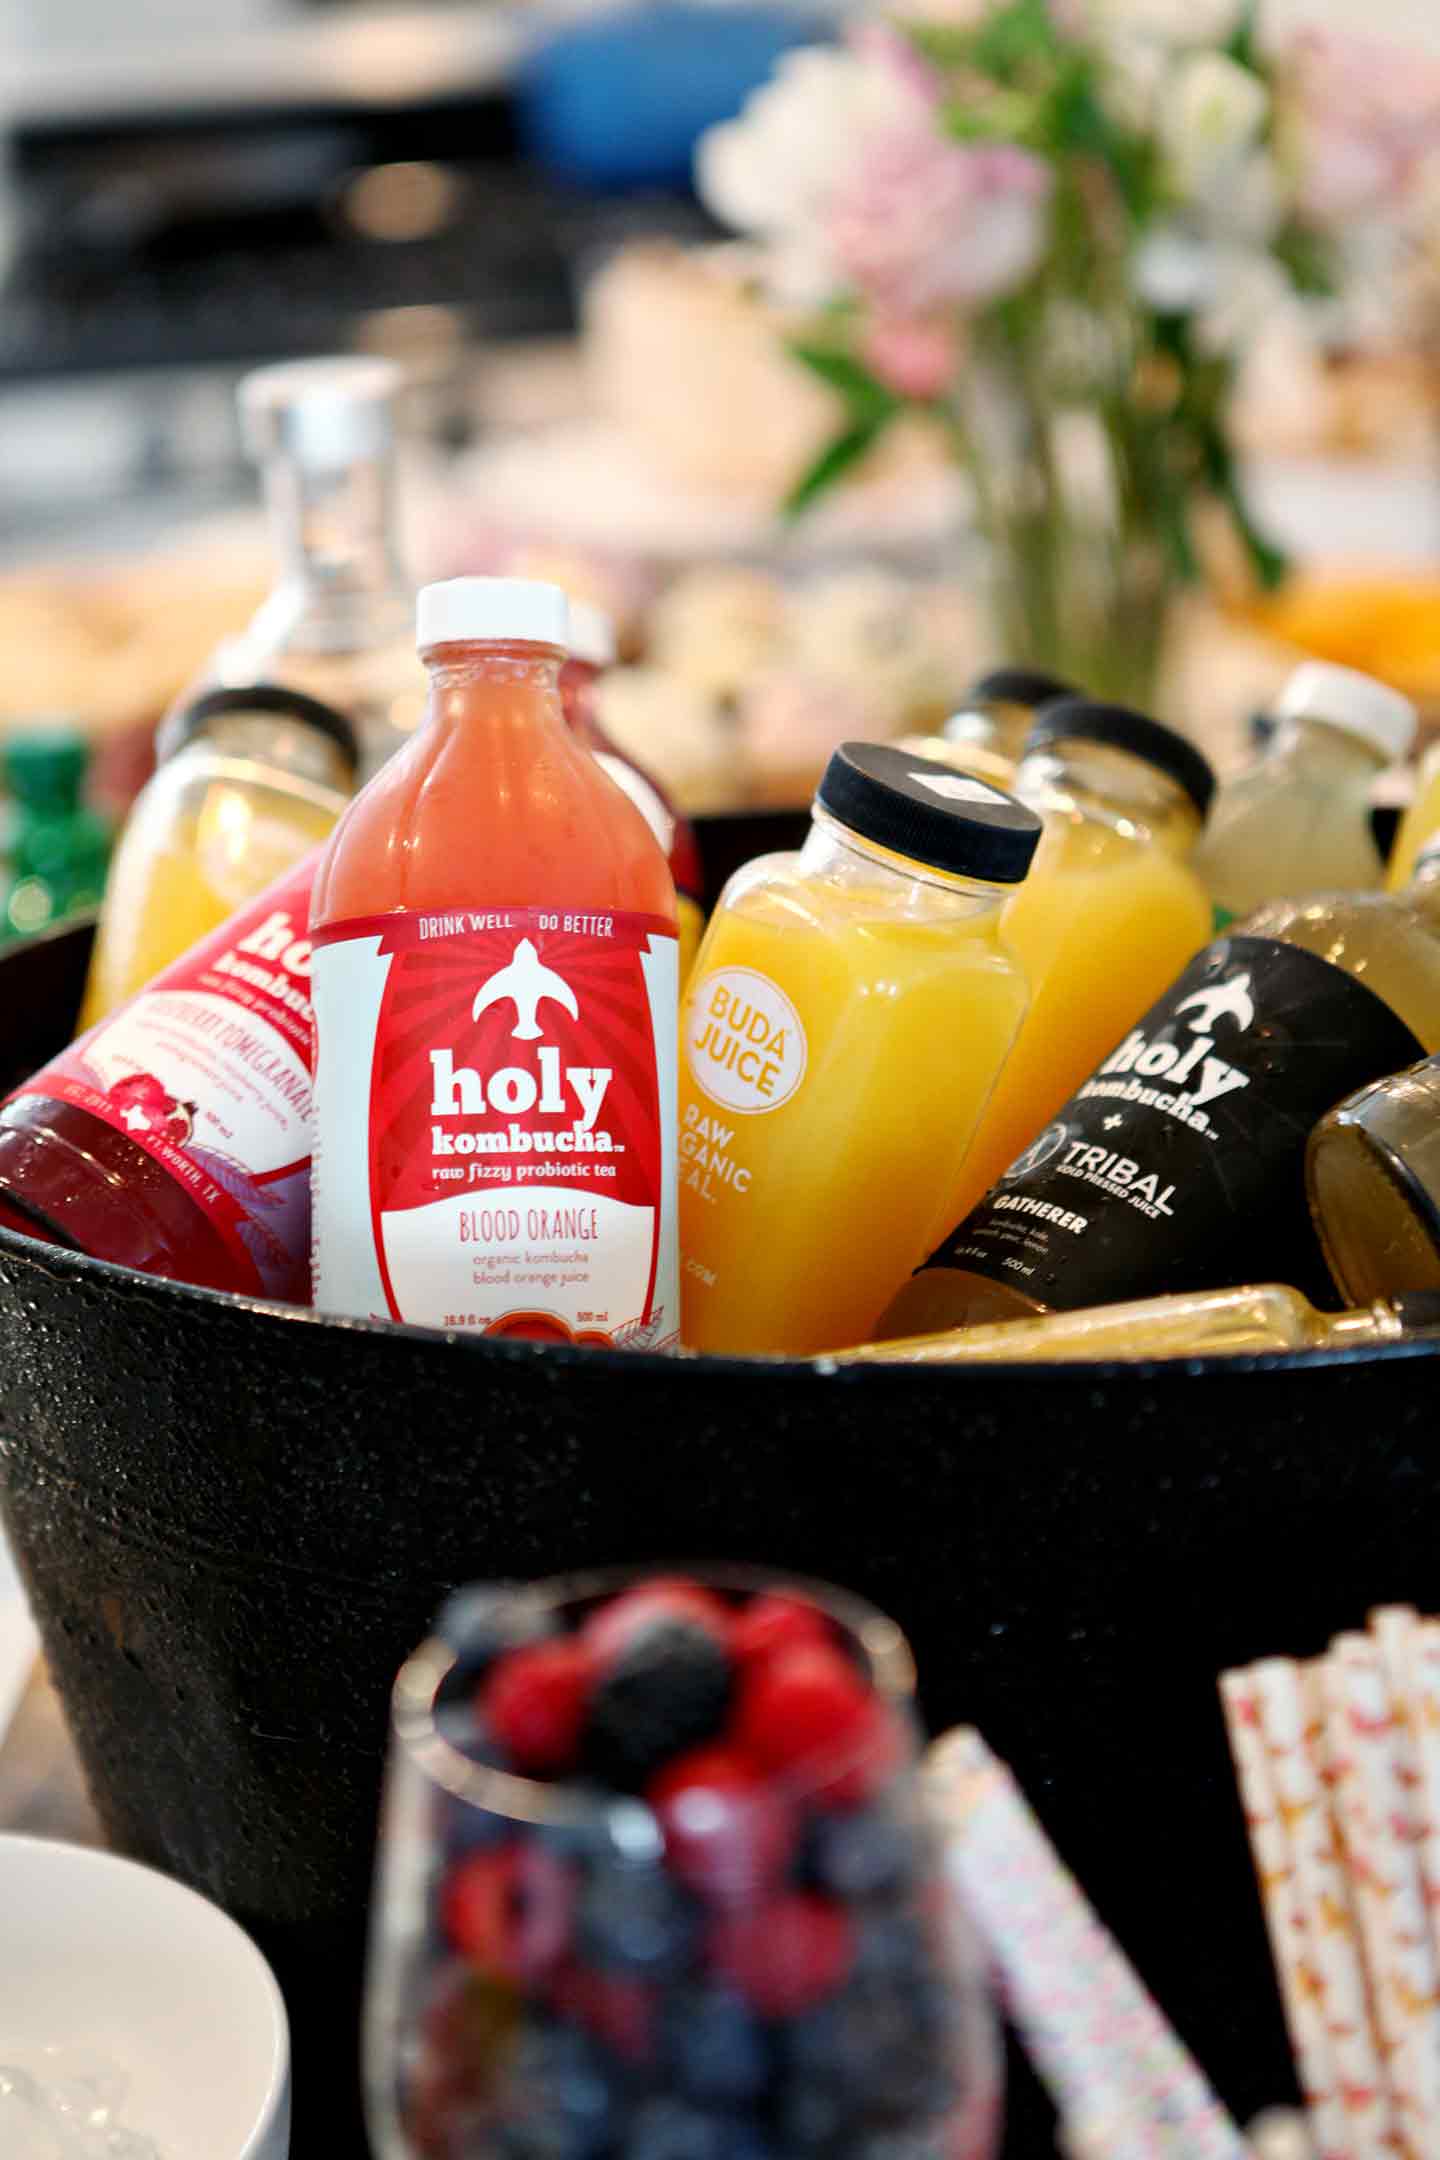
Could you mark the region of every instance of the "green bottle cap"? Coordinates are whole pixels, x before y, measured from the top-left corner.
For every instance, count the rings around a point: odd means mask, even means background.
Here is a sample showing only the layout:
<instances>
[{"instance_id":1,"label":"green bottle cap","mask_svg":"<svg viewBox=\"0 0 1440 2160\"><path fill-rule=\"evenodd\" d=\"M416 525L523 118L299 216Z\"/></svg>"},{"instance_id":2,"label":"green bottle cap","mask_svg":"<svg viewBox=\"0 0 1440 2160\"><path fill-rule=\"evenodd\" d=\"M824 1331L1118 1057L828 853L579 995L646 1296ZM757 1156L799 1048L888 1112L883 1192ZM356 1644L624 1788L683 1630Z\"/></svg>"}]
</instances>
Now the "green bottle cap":
<instances>
[{"instance_id":1,"label":"green bottle cap","mask_svg":"<svg viewBox=\"0 0 1440 2160\"><path fill-rule=\"evenodd\" d=\"M78 803L90 759L90 744L82 731L66 722L50 726L36 726L13 732L5 740L3 748L3 775L8 790L26 807L61 807Z\"/></svg>"}]
</instances>

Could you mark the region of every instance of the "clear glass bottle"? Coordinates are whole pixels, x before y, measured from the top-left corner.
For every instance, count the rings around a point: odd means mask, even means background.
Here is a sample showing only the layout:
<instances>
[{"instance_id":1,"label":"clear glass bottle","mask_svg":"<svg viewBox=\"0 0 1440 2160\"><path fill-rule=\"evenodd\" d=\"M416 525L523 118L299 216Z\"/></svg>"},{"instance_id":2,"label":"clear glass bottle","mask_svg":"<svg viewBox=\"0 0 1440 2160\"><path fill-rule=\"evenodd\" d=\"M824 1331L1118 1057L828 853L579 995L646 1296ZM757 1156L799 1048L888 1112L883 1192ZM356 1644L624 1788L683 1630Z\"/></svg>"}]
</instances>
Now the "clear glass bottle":
<instances>
[{"instance_id":1,"label":"clear glass bottle","mask_svg":"<svg viewBox=\"0 0 1440 2160\"><path fill-rule=\"evenodd\" d=\"M335 358L291 363L255 371L241 382L239 400L247 449L260 467L277 565L277 584L245 632L221 647L212 665L212 681L226 686L268 679L297 687L345 712L359 732L364 780L415 730L424 708L426 683L413 646L414 590L401 564L396 530L395 411L401 376L392 362L370 358Z\"/></svg>"},{"instance_id":2,"label":"clear glass bottle","mask_svg":"<svg viewBox=\"0 0 1440 2160\"><path fill-rule=\"evenodd\" d=\"M85 801L84 792L90 757L88 741L77 727L59 725L16 732L5 744L0 776L12 802L6 879L0 882L0 943L46 930L70 914L97 906L104 888L112 835L107 824Z\"/></svg>"},{"instance_id":3,"label":"clear glass bottle","mask_svg":"<svg viewBox=\"0 0 1440 2160\"><path fill-rule=\"evenodd\" d=\"M937 734L903 737L900 746L963 771L971 771L1001 787L1013 788L1029 732L1042 708L1056 700L1080 694L1062 679L1032 668L1004 667L977 678Z\"/></svg>"},{"instance_id":4,"label":"clear glass bottle","mask_svg":"<svg viewBox=\"0 0 1440 2160\"><path fill-rule=\"evenodd\" d=\"M1324 663L1310 662L1293 674L1275 710L1281 727L1273 746L1221 788L1194 860L1215 904L1217 928L1275 898L1288 895L1375 888L1383 882L1384 866L1371 829L1370 794L1379 772L1408 753L1417 720L1409 700L1365 674Z\"/></svg>"},{"instance_id":5,"label":"clear glass bottle","mask_svg":"<svg viewBox=\"0 0 1440 2160\"><path fill-rule=\"evenodd\" d=\"M884 745L846 744L831 759L816 799L813 827L801 852L760 857L732 877L712 919L682 1011L680 1111L682 1338L689 1347L721 1352L805 1354L857 1341L870 1331L883 1299L928 1250L980 1113L1026 1010L1025 976L1000 936L1003 903L1027 872L1042 829L1034 813L1000 791Z\"/></svg>"},{"instance_id":6,"label":"clear glass bottle","mask_svg":"<svg viewBox=\"0 0 1440 2160\"><path fill-rule=\"evenodd\" d=\"M1202 1356L1341 1347L1395 1340L1414 1327L1440 1324L1440 1299L1378 1301L1357 1312L1322 1313L1292 1287L1268 1285L1166 1296L971 1327L860 1347L840 1354L836 1362L942 1365L1080 1362Z\"/></svg>"},{"instance_id":7,"label":"clear glass bottle","mask_svg":"<svg viewBox=\"0 0 1440 2160\"><path fill-rule=\"evenodd\" d=\"M327 837L353 792L360 756L355 730L343 713L278 683L209 691L168 716L156 742L161 764L136 800L116 850L90 969L81 1023L86 1029L123 1002Z\"/></svg>"},{"instance_id":8,"label":"clear glass bottle","mask_svg":"<svg viewBox=\"0 0 1440 2160\"><path fill-rule=\"evenodd\" d=\"M1356 1301L1408 1291L1440 1289L1440 1058L1433 1058L1353 1094L1329 1113L1312 1134L1307 1152L1306 1175L1311 1209L1331 1273L1344 1295Z\"/></svg>"}]
</instances>

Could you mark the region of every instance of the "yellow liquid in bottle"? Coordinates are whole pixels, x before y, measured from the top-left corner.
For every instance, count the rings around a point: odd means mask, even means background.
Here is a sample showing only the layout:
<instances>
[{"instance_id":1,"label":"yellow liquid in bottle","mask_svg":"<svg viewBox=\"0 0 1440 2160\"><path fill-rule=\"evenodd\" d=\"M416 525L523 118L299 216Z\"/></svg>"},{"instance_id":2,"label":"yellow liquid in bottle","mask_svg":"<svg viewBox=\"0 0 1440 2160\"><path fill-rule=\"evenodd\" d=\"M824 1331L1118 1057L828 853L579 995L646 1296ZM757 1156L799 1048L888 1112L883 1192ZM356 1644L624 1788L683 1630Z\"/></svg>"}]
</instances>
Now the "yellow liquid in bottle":
<instances>
[{"instance_id":1,"label":"yellow liquid in bottle","mask_svg":"<svg viewBox=\"0 0 1440 2160\"><path fill-rule=\"evenodd\" d=\"M1410 882L1419 855L1429 842L1440 837L1440 744L1435 744L1427 753L1419 766L1415 795L1400 823L1386 876L1387 890L1397 894Z\"/></svg>"},{"instance_id":2,"label":"yellow liquid in bottle","mask_svg":"<svg viewBox=\"0 0 1440 2160\"><path fill-rule=\"evenodd\" d=\"M1161 845L1087 819L1051 817L1029 876L1004 907L1001 936L1017 956L1030 986L1030 1008L950 1197L951 1224L962 1220L1211 937L1211 903L1195 875Z\"/></svg>"},{"instance_id":3,"label":"yellow liquid in bottle","mask_svg":"<svg viewBox=\"0 0 1440 2160\"><path fill-rule=\"evenodd\" d=\"M86 1030L131 996L329 835L344 803L341 797L316 789L314 799L276 792L257 799L253 790L216 781L206 791L198 809L167 830L163 845L150 848L139 833L132 849L121 842L96 940L80 1024Z\"/></svg>"},{"instance_id":4,"label":"yellow liquid in bottle","mask_svg":"<svg viewBox=\"0 0 1440 2160\"><path fill-rule=\"evenodd\" d=\"M798 873L799 857L772 857L742 872L711 923L682 1016L680 1135L683 1341L692 1348L726 1352L809 1354L866 1338L885 1304L940 1236L962 1157L1026 1007L1025 979L999 935L1000 908L993 888L972 887L973 905L941 893L930 917L917 908L915 886L835 882Z\"/></svg>"}]
</instances>

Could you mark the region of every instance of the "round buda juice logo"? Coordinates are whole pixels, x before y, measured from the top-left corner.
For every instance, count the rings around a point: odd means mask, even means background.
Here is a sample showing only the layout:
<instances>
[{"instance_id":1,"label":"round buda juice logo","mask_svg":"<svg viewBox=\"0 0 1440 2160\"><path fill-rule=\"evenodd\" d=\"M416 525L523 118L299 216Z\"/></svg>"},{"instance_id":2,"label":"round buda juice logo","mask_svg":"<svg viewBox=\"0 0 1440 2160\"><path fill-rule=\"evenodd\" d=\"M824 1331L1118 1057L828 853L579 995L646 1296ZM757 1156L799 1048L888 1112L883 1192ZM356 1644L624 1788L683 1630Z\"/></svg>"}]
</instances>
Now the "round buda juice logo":
<instances>
[{"instance_id":1,"label":"round buda juice logo","mask_svg":"<svg viewBox=\"0 0 1440 2160\"><path fill-rule=\"evenodd\" d=\"M712 1101L741 1114L760 1114L780 1107L794 1096L805 1074L807 1052L805 1032L793 1003L773 981L753 969L729 966L706 975L688 998L685 1035L687 1057L695 1082Z\"/></svg>"}]
</instances>

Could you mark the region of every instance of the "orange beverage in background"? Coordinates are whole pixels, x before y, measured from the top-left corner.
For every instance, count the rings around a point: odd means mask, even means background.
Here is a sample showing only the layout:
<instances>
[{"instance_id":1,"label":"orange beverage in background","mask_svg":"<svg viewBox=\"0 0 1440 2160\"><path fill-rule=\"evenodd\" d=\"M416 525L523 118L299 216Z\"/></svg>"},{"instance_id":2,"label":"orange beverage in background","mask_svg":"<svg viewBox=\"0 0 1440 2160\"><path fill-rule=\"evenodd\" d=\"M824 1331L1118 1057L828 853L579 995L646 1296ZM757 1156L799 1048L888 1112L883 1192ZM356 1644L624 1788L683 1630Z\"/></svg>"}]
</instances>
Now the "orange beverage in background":
<instances>
[{"instance_id":1,"label":"orange beverage in background","mask_svg":"<svg viewBox=\"0 0 1440 2160\"><path fill-rule=\"evenodd\" d=\"M1030 1005L1018 1039L1000 1075L951 1197L952 1219L961 1221L1211 936L1210 898L1187 863L1215 783L1209 765L1195 748L1168 728L1124 708L1076 700L1052 704L1036 724L1017 782L1018 795L1044 817L1046 829L1028 878L1006 905L1000 931L1030 982Z\"/></svg>"},{"instance_id":2,"label":"orange beverage in background","mask_svg":"<svg viewBox=\"0 0 1440 2160\"><path fill-rule=\"evenodd\" d=\"M568 731L557 686L569 629L560 589L519 580L462 579L425 589L419 606L420 646L432 677L426 721L348 808L316 877L312 914L317 1041L316 1301L330 1310L561 1341L665 1343L677 1333L674 1050L677 998L675 893L666 861L644 817Z\"/></svg>"}]
</instances>

